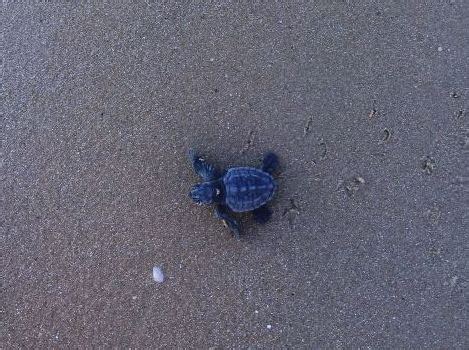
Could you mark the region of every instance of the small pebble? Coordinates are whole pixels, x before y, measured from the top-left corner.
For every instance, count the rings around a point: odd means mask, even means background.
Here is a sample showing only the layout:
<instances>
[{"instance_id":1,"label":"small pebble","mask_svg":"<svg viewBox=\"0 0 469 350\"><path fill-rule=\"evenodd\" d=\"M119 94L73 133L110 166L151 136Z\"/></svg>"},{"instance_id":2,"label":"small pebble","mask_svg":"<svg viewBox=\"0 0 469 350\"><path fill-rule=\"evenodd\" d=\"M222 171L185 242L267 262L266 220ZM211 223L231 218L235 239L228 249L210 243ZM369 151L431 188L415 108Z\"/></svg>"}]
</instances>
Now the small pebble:
<instances>
[{"instance_id":1,"label":"small pebble","mask_svg":"<svg viewBox=\"0 0 469 350\"><path fill-rule=\"evenodd\" d=\"M272 329L272 325L268 324L270 325L267 325L267 329L270 329L268 330Z\"/></svg>"},{"instance_id":2,"label":"small pebble","mask_svg":"<svg viewBox=\"0 0 469 350\"><path fill-rule=\"evenodd\" d=\"M164 280L164 276L163 272L161 268L157 266L153 267L153 278L155 282L162 283Z\"/></svg>"},{"instance_id":3,"label":"small pebble","mask_svg":"<svg viewBox=\"0 0 469 350\"><path fill-rule=\"evenodd\" d=\"M438 52L442 52L443 50L444 49L440 46L439 48L438 46Z\"/></svg>"}]
</instances>

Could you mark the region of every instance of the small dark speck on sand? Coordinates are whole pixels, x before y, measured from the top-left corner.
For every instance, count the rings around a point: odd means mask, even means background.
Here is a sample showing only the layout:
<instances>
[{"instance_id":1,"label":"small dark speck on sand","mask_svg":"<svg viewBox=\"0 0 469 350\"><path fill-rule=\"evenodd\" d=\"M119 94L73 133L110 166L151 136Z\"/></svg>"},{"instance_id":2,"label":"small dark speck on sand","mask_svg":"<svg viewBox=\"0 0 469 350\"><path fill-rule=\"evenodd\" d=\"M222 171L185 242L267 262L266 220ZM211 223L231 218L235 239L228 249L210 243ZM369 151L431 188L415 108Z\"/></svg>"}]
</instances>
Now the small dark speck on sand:
<instances>
[{"instance_id":1,"label":"small dark speck on sand","mask_svg":"<svg viewBox=\"0 0 469 350\"><path fill-rule=\"evenodd\" d=\"M428 156L424 158L424 159L422 162L422 168L426 174L430 175L432 174L434 170L436 165L434 159Z\"/></svg>"}]
</instances>

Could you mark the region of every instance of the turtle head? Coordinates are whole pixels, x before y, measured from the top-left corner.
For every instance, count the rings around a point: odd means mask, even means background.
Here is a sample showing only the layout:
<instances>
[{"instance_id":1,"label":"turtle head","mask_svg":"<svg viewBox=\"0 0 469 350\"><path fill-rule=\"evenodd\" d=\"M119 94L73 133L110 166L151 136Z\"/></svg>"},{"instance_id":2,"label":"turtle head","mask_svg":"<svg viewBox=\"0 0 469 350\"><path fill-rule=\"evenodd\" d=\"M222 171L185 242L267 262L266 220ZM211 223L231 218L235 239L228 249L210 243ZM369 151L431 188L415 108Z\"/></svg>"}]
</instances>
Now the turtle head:
<instances>
[{"instance_id":1,"label":"turtle head","mask_svg":"<svg viewBox=\"0 0 469 350\"><path fill-rule=\"evenodd\" d=\"M204 182L206 183L197 184L193 186L190 192L190 196L195 203L200 204L211 204L215 202L220 195L220 191L213 183L209 182Z\"/></svg>"}]
</instances>

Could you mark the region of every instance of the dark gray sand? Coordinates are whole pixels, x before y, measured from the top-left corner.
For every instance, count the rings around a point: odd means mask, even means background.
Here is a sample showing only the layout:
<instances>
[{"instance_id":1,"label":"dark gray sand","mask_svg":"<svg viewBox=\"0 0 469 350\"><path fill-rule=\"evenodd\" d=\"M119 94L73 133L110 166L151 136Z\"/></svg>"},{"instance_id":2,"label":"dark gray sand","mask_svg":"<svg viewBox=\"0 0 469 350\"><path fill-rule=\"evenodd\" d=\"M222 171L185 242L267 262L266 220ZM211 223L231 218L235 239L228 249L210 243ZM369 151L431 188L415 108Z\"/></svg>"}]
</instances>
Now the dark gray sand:
<instances>
[{"instance_id":1,"label":"dark gray sand","mask_svg":"<svg viewBox=\"0 0 469 350\"><path fill-rule=\"evenodd\" d=\"M457 348L469 348L469 245L468 241L469 133L468 117L469 99L469 7L464 0L444 1L315 1L285 5L266 1L248 5L223 2L205 6L148 1L102 5L49 1L4 2L1 22L4 32L1 190L2 306L1 348L131 347L220 349L225 348ZM191 204L186 192L197 179L184 155L191 145L221 165L257 165L263 152L274 149L281 158L280 190L272 204L274 219L264 226L253 225L247 216L242 219L246 236L238 243L208 209ZM163 283L153 281L152 268L161 265L165 279Z\"/></svg>"}]
</instances>

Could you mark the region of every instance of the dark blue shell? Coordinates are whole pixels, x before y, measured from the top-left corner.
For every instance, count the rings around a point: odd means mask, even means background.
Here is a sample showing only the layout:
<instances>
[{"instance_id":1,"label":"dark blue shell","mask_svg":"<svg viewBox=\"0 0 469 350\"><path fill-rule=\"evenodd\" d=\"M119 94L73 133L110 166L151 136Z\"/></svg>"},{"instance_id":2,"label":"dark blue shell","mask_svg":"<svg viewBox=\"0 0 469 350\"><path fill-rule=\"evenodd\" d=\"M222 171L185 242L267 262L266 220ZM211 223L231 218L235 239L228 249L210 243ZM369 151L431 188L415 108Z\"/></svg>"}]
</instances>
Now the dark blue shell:
<instances>
[{"instance_id":1,"label":"dark blue shell","mask_svg":"<svg viewBox=\"0 0 469 350\"><path fill-rule=\"evenodd\" d=\"M275 191L277 186L272 176L269 174L259 169L247 167L237 167L235 168L230 168L224 176L223 181L225 188L225 202L232 211L239 212L251 211L261 206L271 199Z\"/></svg>"}]
</instances>

